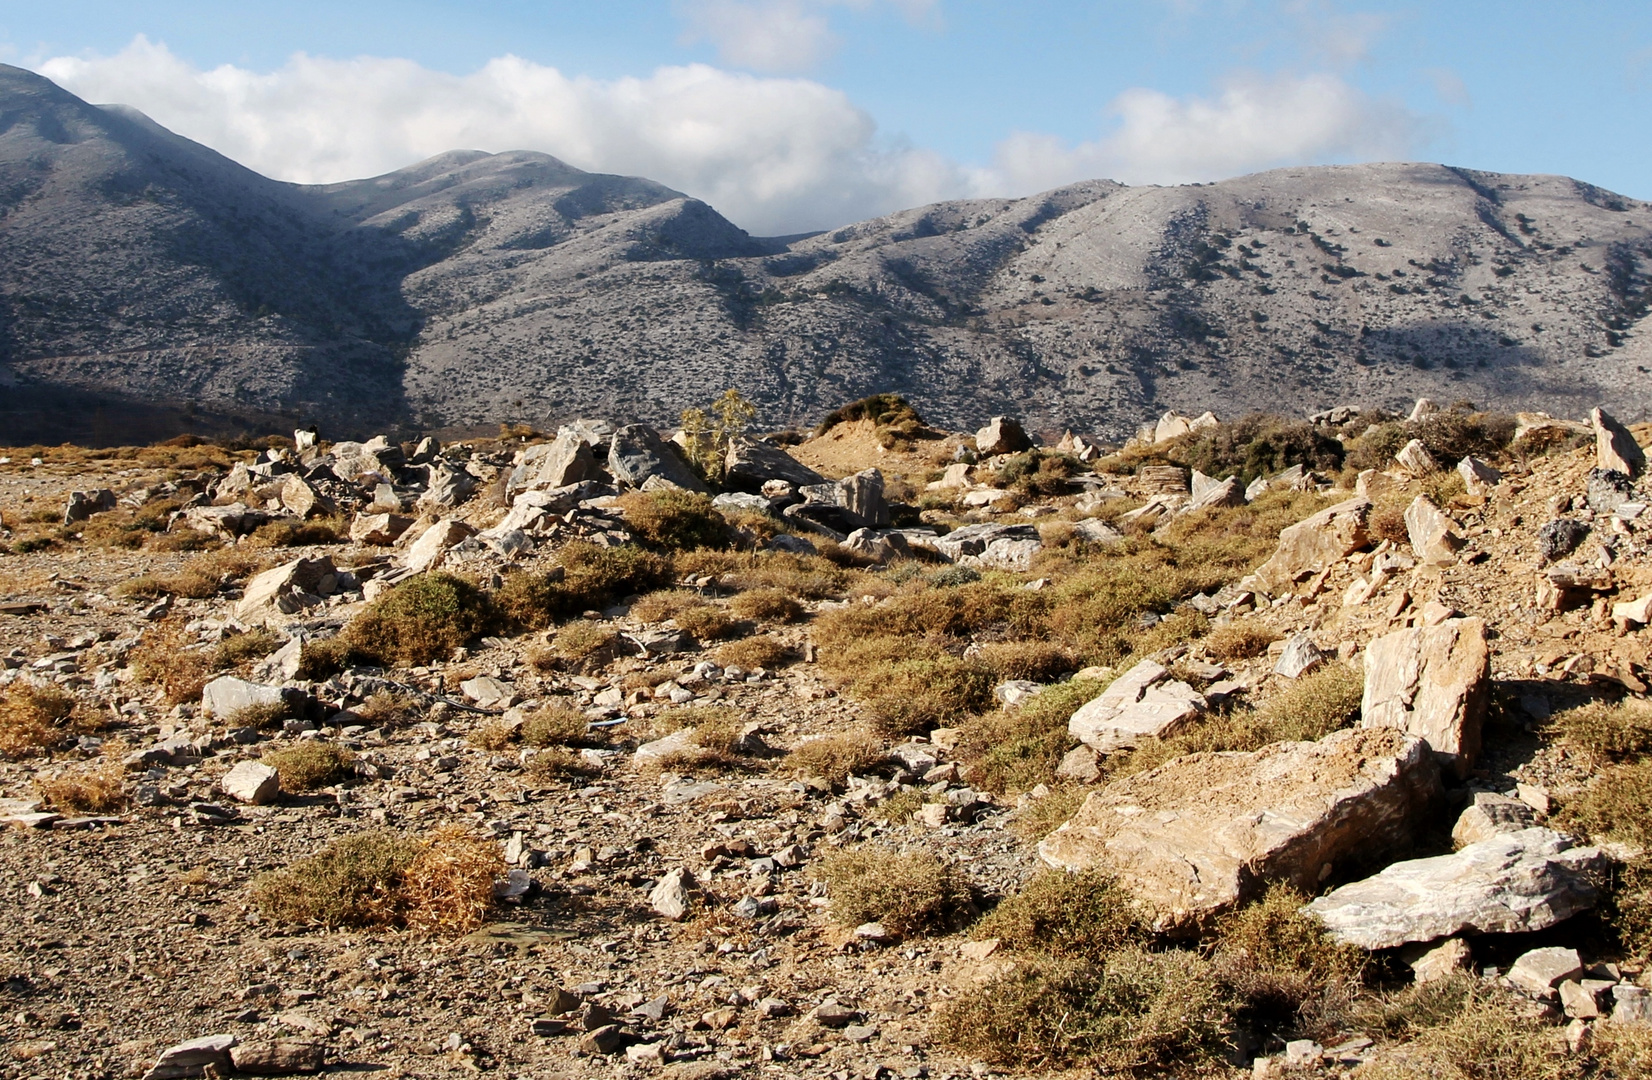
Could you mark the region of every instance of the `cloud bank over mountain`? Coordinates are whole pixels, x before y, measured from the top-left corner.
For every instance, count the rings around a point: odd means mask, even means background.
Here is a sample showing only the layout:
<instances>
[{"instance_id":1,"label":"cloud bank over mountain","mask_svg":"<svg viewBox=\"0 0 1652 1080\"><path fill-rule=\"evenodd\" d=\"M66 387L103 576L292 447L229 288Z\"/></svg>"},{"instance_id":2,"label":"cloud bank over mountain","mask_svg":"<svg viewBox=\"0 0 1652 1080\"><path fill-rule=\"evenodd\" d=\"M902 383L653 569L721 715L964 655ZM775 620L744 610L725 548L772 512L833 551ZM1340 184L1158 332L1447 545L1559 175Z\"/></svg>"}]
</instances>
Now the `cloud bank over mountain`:
<instances>
[{"instance_id":1,"label":"cloud bank over mountain","mask_svg":"<svg viewBox=\"0 0 1652 1080\"><path fill-rule=\"evenodd\" d=\"M1030 128L1006 135L987 163L959 162L881 130L875 118L843 92L814 79L728 70L704 64L663 66L644 76L597 80L506 54L465 75L439 71L406 59L364 56L344 60L296 53L275 70L257 71L231 64L198 68L161 43L140 35L115 54L52 57L34 68L87 101L133 105L166 126L268 176L301 183L325 183L385 173L452 148L543 151L584 169L650 177L704 200L754 234L785 234L831 227L919 204L957 197L1018 196L1081 179L1105 177L1136 184L1212 180L1283 164L1410 157L1427 134L1423 121L1397 104L1372 98L1335 73L1234 73L1212 95L1176 97L1147 87L1127 90L1096 109L1103 124L1094 139L1075 143ZM688 27L715 42L725 59L758 70L803 70L832 48L828 23L814 22L825 3L758 4L709 0L688 10ZM910 0L897 6L910 18L925 18L930 5Z\"/></svg>"}]
</instances>

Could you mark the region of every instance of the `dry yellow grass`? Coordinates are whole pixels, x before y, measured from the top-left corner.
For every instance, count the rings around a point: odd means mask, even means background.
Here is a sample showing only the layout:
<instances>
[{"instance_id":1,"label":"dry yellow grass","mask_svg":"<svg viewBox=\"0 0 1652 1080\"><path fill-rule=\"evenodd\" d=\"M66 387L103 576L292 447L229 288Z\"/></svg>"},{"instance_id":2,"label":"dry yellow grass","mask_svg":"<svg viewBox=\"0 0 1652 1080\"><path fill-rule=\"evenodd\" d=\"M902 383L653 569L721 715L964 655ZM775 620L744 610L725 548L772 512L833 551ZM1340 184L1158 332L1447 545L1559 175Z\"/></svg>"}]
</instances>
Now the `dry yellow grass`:
<instances>
[{"instance_id":1,"label":"dry yellow grass","mask_svg":"<svg viewBox=\"0 0 1652 1080\"><path fill-rule=\"evenodd\" d=\"M434 935L451 936L467 932L484 922L492 903L492 882L505 871L497 843L474 837L457 826L443 826L421 839L408 838L384 829L352 834L285 868L260 875L251 885L252 899L267 919L280 923L328 927L405 928Z\"/></svg>"},{"instance_id":2,"label":"dry yellow grass","mask_svg":"<svg viewBox=\"0 0 1652 1080\"><path fill-rule=\"evenodd\" d=\"M845 734L821 737L800 743L787 756L786 765L799 775L817 777L836 787L843 785L849 776L864 774L883 762L885 757L878 740L869 733L861 730L855 730Z\"/></svg>"},{"instance_id":3,"label":"dry yellow grass","mask_svg":"<svg viewBox=\"0 0 1652 1080\"><path fill-rule=\"evenodd\" d=\"M0 695L0 755L9 758L26 758L46 752L62 742L75 709L75 698L54 687L36 687L18 683Z\"/></svg>"},{"instance_id":4,"label":"dry yellow grass","mask_svg":"<svg viewBox=\"0 0 1652 1080\"><path fill-rule=\"evenodd\" d=\"M35 786L43 801L56 812L74 814L108 814L122 809L126 803L123 780L123 771L117 761L106 760L95 767L64 773L54 777L37 780Z\"/></svg>"}]
</instances>

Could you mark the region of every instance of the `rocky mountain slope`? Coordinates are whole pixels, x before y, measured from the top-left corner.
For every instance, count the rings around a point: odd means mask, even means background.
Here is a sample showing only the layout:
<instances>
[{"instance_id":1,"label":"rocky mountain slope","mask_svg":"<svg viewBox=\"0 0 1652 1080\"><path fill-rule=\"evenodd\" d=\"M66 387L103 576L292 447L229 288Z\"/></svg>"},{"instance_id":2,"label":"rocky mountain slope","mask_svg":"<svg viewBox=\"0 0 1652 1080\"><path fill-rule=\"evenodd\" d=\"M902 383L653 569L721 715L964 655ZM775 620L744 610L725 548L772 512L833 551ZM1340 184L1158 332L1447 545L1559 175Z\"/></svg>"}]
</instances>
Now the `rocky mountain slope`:
<instances>
[{"instance_id":1,"label":"rocky mountain slope","mask_svg":"<svg viewBox=\"0 0 1652 1080\"><path fill-rule=\"evenodd\" d=\"M1420 395L1573 412L1602 400L1632 418L1652 408L1647 318L1652 262L1652 207L1563 177L1508 176L1416 163L1288 169L1206 185L1131 188L1095 180L1024 199L945 202L803 238L753 239L702 203L646 180L584 173L542 154L454 152L380 178L310 188L269 181L120 107L92 107L36 75L0 66L0 407L17 438L114 438L134 430L237 425L267 414L323 422L340 431L551 421L586 412L661 422L735 384L760 404L765 425L811 424L828 405L882 389L902 392L938 423L964 427L995 411L1016 411L1041 428L1123 433L1158 412L1399 403Z\"/></svg>"},{"instance_id":2,"label":"rocky mountain slope","mask_svg":"<svg viewBox=\"0 0 1652 1080\"><path fill-rule=\"evenodd\" d=\"M1161 466L1036 492L1002 455L931 489L918 527L860 530L838 546L788 509L841 492L876 519L968 436L886 456L868 435L842 481L699 501L634 474L636 431L400 448L384 440L227 451L214 445L0 456L0 1030L9 1076L242 1076L378 1070L418 1076L789 1076L948 1080L1009 1074L1198 1077L1643 1076L1652 1053L1647 787L1652 784L1652 574L1643 424L1629 432L1601 415L1595 439L1534 454L1515 442L1457 470L1366 469L1341 489L1298 467L1243 485ZM822 435L767 467L820 459Z\"/></svg>"}]
</instances>

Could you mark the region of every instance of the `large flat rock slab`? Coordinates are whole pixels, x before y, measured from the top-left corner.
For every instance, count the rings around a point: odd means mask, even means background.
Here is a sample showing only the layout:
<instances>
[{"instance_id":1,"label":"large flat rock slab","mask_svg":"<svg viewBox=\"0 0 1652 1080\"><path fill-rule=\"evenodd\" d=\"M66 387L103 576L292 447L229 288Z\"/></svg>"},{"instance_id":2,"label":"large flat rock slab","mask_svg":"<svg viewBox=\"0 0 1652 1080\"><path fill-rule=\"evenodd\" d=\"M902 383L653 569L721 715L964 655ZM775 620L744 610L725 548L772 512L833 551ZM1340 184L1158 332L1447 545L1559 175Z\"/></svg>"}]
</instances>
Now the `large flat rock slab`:
<instances>
[{"instance_id":1,"label":"large flat rock slab","mask_svg":"<svg viewBox=\"0 0 1652 1080\"><path fill-rule=\"evenodd\" d=\"M1590 877L1606 868L1606 856L1597 848L1575 846L1570 838L1546 828L1529 828L1472 844L1452 854L1395 863L1373 877L1341 887L1311 902L1305 910L1318 917L1337 941L1373 950L1435 940L1467 931L1486 933L1516 933L1543 930L1593 906L1598 896Z\"/></svg>"},{"instance_id":2,"label":"large flat rock slab","mask_svg":"<svg viewBox=\"0 0 1652 1080\"><path fill-rule=\"evenodd\" d=\"M1152 659L1141 661L1117 679L1100 695L1076 710L1069 720L1069 732L1085 744L1102 753L1111 753L1136 747L1143 739L1171 737L1187 727L1207 707L1204 697L1187 684L1169 678L1169 670Z\"/></svg>"},{"instance_id":3,"label":"large flat rock slab","mask_svg":"<svg viewBox=\"0 0 1652 1080\"><path fill-rule=\"evenodd\" d=\"M1363 860L1406 846L1440 794L1438 766L1424 741L1392 729L1338 731L1318 742L1279 743L1251 753L1199 753L1172 760L1152 770L1117 781L1088 796L1077 815L1039 843L1039 855L1050 865L1071 870L1097 867L1115 874L1146 908L1158 930L1187 933L1281 881L1311 892L1345 859Z\"/></svg>"}]
</instances>

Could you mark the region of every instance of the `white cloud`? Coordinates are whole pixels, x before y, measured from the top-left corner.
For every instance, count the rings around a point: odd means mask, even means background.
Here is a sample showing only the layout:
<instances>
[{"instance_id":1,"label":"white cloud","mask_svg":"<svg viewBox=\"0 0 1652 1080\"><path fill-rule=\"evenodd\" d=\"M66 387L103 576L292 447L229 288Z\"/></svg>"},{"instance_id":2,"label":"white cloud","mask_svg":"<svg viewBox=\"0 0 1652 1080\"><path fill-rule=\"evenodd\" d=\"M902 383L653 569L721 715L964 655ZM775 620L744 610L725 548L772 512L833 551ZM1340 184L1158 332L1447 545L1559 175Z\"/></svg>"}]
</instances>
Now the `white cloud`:
<instances>
[{"instance_id":1,"label":"white cloud","mask_svg":"<svg viewBox=\"0 0 1652 1080\"><path fill-rule=\"evenodd\" d=\"M297 54L278 70L260 73L229 64L202 71L141 36L117 54L47 59L37 70L85 99L134 105L162 124L267 175L296 182L319 183L377 175L451 149L542 150L586 170L645 176L703 199L754 234L778 234L830 227L931 201L974 195L1021 195L1088 178L1107 177L1135 184L1218 179L1276 165L1407 156L1419 139L1420 121L1399 107L1371 99L1336 75L1238 76L1210 97L1177 98L1149 89L1129 89L1107 107L1115 122L1098 139L1075 145L1046 133L1018 132L999 143L991 166L976 169L878 135L874 120L840 91L808 79L763 77L698 65L663 67L647 76L598 81L506 55L465 76L433 71L408 60L365 57L342 61Z\"/></svg>"},{"instance_id":2,"label":"white cloud","mask_svg":"<svg viewBox=\"0 0 1652 1080\"><path fill-rule=\"evenodd\" d=\"M791 73L810 71L838 50L842 40L832 29L826 13L833 8L872 9L881 0L677 0L676 9L686 24L684 38L687 43L706 41L715 47L722 62L753 71ZM911 23L933 22L940 0L882 0L898 10Z\"/></svg>"},{"instance_id":3,"label":"white cloud","mask_svg":"<svg viewBox=\"0 0 1652 1080\"><path fill-rule=\"evenodd\" d=\"M873 119L839 91L804 79L761 78L698 65L660 68L648 77L606 81L577 77L509 55L465 76L441 73L402 59L362 58L341 61L296 54L279 70L262 74L231 65L197 70L161 45L140 37L112 57L56 57L38 66L41 73L88 100L131 104L162 124L267 175L296 182L319 183L376 175L451 149L542 150L583 169L646 176L703 199L753 233L782 233L829 226L954 194L963 188L962 172L936 155L879 140Z\"/></svg>"},{"instance_id":4,"label":"white cloud","mask_svg":"<svg viewBox=\"0 0 1652 1080\"><path fill-rule=\"evenodd\" d=\"M997 146L993 171L1002 186L1020 191L1035 190L1082 178L1107 177L1127 183L1178 183L1216 179L1287 164L1406 157L1416 145L1423 129L1419 119L1398 105L1371 99L1336 75L1314 74L1302 76L1235 76L1213 97L1175 98L1153 89L1132 89L1116 97L1107 111L1118 120L1114 129L1100 139L1073 146L1051 135L1017 132Z\"/></svg>"}]
</instances>

